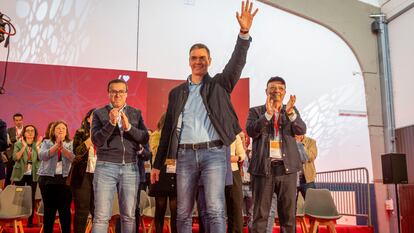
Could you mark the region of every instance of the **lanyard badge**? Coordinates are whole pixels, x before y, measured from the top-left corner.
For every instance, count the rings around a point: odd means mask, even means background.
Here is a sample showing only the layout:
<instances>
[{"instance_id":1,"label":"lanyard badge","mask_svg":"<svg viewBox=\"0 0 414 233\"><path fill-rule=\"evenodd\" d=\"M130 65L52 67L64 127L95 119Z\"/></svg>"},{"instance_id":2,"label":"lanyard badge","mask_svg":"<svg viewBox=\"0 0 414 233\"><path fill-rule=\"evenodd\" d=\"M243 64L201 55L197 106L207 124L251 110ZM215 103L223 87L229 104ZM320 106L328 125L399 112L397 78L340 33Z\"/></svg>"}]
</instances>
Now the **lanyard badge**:
<instances>
[{"instance_id":1,"label":"lanyard badge","mask_svg":"<svg viewBox=\"0 0 414 233\"><path fill-rule=\"evenodd\" d=\"M269 153L270 158L275 159L282 159L281 152L281 145L282 143L280 139L279 132L279 125L280 113L275 115L274 116L274 128L275 132L274 139L270 140ZM277 115L277 117L275 116Z\"/></svg>"}]
</instances>

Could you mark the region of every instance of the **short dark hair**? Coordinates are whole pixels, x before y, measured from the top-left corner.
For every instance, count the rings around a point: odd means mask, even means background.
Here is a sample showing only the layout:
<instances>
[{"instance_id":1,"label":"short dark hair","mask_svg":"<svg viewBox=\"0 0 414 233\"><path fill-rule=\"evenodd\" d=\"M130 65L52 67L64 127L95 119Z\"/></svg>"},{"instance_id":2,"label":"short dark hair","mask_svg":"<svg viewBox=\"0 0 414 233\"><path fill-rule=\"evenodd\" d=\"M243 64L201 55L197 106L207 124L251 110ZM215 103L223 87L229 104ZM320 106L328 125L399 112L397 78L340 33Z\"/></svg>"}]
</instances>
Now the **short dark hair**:
<instances>
[{"instance_id":1,"label":"short dark hair","mask_svg":"<svg viewBox=\"0 0 414 233\"><path fill-rule=\"evenodd\" d=\"M195 43L197 44L192 45L189 51L189 54L191 54L191 52L195 49L205 49L207 51L209 58L210 56L210 51L208 47L204 44L200 43Z\"/></svg>"},{"instance_id":2,"label":"short dark hair","mask_svg":"<svg viewBox=\"0 0 414 233\"><path fill-rule=\"evenodd\" d=\"M110 81L109 82L107 86L107 91L109 92L110 85L116 83L121 83L125 84L126 88L126 91L128 91L128 86L126 81L122 79L114 79Z\"/></svg>"},{"instance_id":3,"label":"short dark hair","mask_svg":"<svg viewBox=\"0 0 414 233\"><path fill-rule=\"evenodd\" d=\"M23 118L23 115L20 113L16 113L13 115L13 119L14 121L15 117L19 117Z\"/></svg>"},{"instance_id":4,"label":"short dark hair","mask_svg":"<svg viewBox=\"0 0 414 233\"><path fill-rule=\"evenodd\" d=\"M286 82L285 81L282 77L277 76L273 76L275 77L271 77L267 82L267 86L266 84L267 87L269 83L274 82L280 82L284 85L286 86Z\"/></svg>"}]
</instances>

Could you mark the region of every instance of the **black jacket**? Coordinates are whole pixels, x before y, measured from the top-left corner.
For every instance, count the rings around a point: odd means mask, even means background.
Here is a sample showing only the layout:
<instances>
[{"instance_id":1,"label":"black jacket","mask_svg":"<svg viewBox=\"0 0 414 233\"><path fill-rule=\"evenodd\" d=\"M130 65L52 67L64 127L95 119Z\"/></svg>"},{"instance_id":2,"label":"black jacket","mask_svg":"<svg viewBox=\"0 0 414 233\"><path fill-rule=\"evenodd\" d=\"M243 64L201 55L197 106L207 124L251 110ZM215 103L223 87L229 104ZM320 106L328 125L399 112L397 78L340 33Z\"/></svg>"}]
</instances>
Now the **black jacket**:
<instances>
[{"instance_id":1,"label":"black jacket","mask_svg":"<svg viewBox=\"0 0 414 233\"><path fill-rule=\"evenodd\" d=\"M130 106L125 106L124 111L128 118L131 128L128 132L124 132L122 138L118 125L114 126L109 122L109 113L112 108L108 105L104 107L96 110L94 112L91 131L92 136L91 138L93 143L97 149L97 160L116 163L122 163L124 158L125 163L137 162L137 153L140 149L140 145L146 145L149 139L149 135L142 118L141 111Z\"/></svg>"},{"instance_id":2,"label":"black jacket","mask_svg":"<svg viewBox=\"0 0 414 233\"><path fill-rule=\"evenodd\" d=\"M271 161L269 153L270 140L274 134L274 116L269 122L265 116L266 105L250 108L246 125L247 134L253 139L252 152L252 156L248 171L251 175L264 176L270 175ZM282 144L282 156L286 174L300 171L302 168L302 164L300 160L299 154L295 138L295 135L302 135L306 133L306 126L296 109L295 110L297 114L295 121L291 122L289 119L284 106L282 106L279 127L279 132L281 136Z\"/></svg>"},{"instance_id":3,"label":"black jacket","mask_svg":"<svg viewBox=\"0 0 414 233\"><path fill-rule=\"evenodd\" d=\"M88 157L89 155L89 151L87 148L86 144L84 143L90 136L90 131L84 128L81 128L76 131L73 141L73 151L75 155L75 157L73 161L72 160L71 171L72 169L70 180L70 185L76 187L80 187L82 183L85 172L86 173Z\"/></svg>"},{"instance_id":4,"label":"black jacket","mask_svg":"<svg viewBox=\"0 0 414 233\"><path fill-rule=\"evenodd\" d=\"M8 145L7 144L7 128L6 123L2 120L0 118L0 152L5 151Z\"/></svg>"},{"instance_id":5,"label":"black jacket","mask_svg":"<svg viewBox=\"0 0 414 233\"><path fill-rule=\"evenodd\" d=\"M203 101L210 119L216 131L225 145L230 145L235 139L237 134L241 132L241 128L236 114L231 102L230 95L237 82L240 78L242 70L246 62L247 51L251 40L245 40L238 37L237 43L230 59L222 73L216 74L213 78L206 74L203 79L203 85L200 90ZM154 163L154 168L159 169L164 165L166 158L175 158L178 150L179 140L177 132L177 125L178 119L186 103L189 93L189 85L187 80L175 88L169 93L169 98L166 117L161 136L159 145Z\"/></svg>"}]
</instances>

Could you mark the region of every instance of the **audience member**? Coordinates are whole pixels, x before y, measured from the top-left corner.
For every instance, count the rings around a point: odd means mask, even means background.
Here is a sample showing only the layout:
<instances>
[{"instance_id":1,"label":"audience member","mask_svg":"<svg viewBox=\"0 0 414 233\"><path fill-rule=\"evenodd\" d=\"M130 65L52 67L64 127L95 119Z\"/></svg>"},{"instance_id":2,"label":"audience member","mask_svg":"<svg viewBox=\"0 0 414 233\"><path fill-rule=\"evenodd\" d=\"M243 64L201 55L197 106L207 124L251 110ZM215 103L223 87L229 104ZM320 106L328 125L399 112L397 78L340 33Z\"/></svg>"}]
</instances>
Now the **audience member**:
<instances>
[{"instance_id":1,"label":"audience member","mask_svg":"<svg viewBox=\"0 0 414 233\"><path fill-rule=\"evenodd\" d=\"M39 179L39 185L44 205L44 216L43 225L44 233L52 233L56 214L58 210L62 233L71 233L71 213L70 208L72 197L70 187L65 183L73 160L75 156L73 153L73 146L69 136L69 131L67 125L64 121L57 121L52 125L50 138L43 141L41 145L40 154L41 163L38 171Z\"/></svg>"},{"instance_id":2,"label":"audience member","mask_svg":"<svg viewBox=\"0 0 414 233\"><path fill-rule=\"evenodd\" d=\"M167 159L164 166L161 167L159 177L159 182L151 185L149 195L155 197L155 215L154 219L155 223L155 228L157 233L162 233L164 225L164 219L168 200L171 214L171 232L176 233L177 231L176 221L177 217L177 196L176 181L175 160ZM153 133L150 138L150 142L151 154L156 155L159 144L163 126L165 121L165 112L161 117L157 125L157 129ZM156 158L153 156L153 160Z\"/></svg>"},{"instance_id":3,"label":"audience member","mask_svg":"<svg viewBox=\"0 0 414 233\"><path fill-rule=\"evenodd\" d=\"M14 165L14 160L12 159L14 147L14 143L21 139L22 135L23 125L23 116L21 113L17 113L13 115L13 117L14 127L11 127L7 129L8 137L8 147L9 145L7 152L6 173L6 178L5 185L11 184L11 175Z\"/></svg>"},{"instance_id":4,"label":"audience member","mask_svg":"<svg viewBox=\"0 0 414 233\"><path fill-rule=\"evenodd\" d=\"M316 141L313 139L304 135L296 135L295 137L297 142L299 151L301 155L303 166L303 172L299 172L299 184L298 191L302 194L303 198L306 198L306 190L310 188L316 188L315 182L316 176L316 171L315 167L314 162L317 156L317 148Z\"/></svg>"},{"instance_id":5,"label":"audience member","mask_svg":"<svg viewBox=\"0 0 414 233\"><path fill-rule=\"evenodd\" d=\"M75 157L72 163L71 171L68 182L72 188L75 209L74 218L74 233L85 233L86 225L89 213L94 214L93 180L96 163L96 149L91 140L90 135L90 131L93 114L94 109L90 109L82 121L80 128L76 131L73 142L73 148Z\"/></svg>"},{"instance_id":6,"label":"audience member","mask_svg":"<svg viewBox=\"0 0 414 233\"><path fill-rule=\"evenodd\" d=\"M248 135L253 138L253 146L252 159L249 168L249 172L251 176L253 199L253 233L266 232L273 193L276 193L278 203L277 207L279 218L281 233L291 233L295 232L296 226L295 216L296 210L296 190L297 172L302 169L299 153L294 136L296 134L306 134L306 126L295 107L296 96L291 95L287 105L283 105L283 100L286 93L286 85L284 80L280 77L273 77L268 80L266 90L267 99L265 105L250 108L246 127Z\"/></svg>"},{"instance_id":7,"label":"audience member","mask_svg":"<svg viewBox=\"0 0 414 233\"><path fill-rule=\"evenodd\" d=\"M242 185L242 180L238 163L245 160L245 154L244 143L241 138L240 134L236 136L236 140L230 145L231 165L233 180L233 184L231 185L225 186L225 192L227 212L227 233L243 233L243 217L242 208L243 204Z\"/></svg>"},{"instance_id":8,"label":"audience member","mask_svg":"<svg viewBox=\"0 0 414 233\"><path fill-rule=\"evenodd\" d=\"M95 201L95 207L92 233L99 233L108 231L108 223L112 215L112 205L114 198L114 193L118 191L118 198L122 232L131 233L136 233L136 225L135 212L137 204L137 199L140 181L137 157L140 146L147 144L149 136L142 117L140 110L126 104L128 88L126 81L119 79L115 79L108 82L107 89L110 103L104 107L95 110L93 116L91 134L92 141L97 150L97 161L95 169L93 184Z\"/></svg>"},{"instance_id":9,"label":"audience member","mask_svg":"<svg viewBox=\"0 0 414 233\"><path fill-rule=\"evenodd\" d=\"M38 155L38 149L36 140L38 137L38 133L36 128L32 125L27 125L23 127L22 134L22 138L14 144L13 159L15 162L11 176L11 180L15 185L22 186L26 185L31 186L32 194L32 213L28 219L27 227L33 227L33 216L35 212L35 195L37 187L38 177L37 173L39 168L40 162Z\"/></svg>"},{"instance_id":10,"label":"audience member","mask_svg":"<svg viewBox=\"0 0 414 233\"><path fill-rule=\"evenodd\" d=\"M8 145L7 140L7 123L0 119L0 189L3 189L4 184L4 180L6 177L4 162L7 162L7 155L5 151L6 151Z\"/></svg>"}]
</instances>

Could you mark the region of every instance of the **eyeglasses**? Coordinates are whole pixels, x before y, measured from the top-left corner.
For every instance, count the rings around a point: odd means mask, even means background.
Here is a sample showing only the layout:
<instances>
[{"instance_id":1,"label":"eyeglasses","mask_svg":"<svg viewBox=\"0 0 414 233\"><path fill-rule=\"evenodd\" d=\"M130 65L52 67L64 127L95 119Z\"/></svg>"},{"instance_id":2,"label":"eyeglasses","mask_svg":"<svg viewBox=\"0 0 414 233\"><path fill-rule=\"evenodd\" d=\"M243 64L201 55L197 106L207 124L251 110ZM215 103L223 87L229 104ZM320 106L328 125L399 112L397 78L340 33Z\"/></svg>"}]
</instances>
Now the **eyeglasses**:
<instances>
[{"instance_id":1,"label":"eyeglasses","mask_svg":"<svg viewBox=\"0 0 414 233\"><path fill-rule=\"evenodd\" d=\"M114 95L113 96L118 94L119 95L123 95L127 93L127 91L125 90L117 90L119 91L114 90L110 90L109 93L110 95Z\"/></svg>"},{"instance_id":2,"label":"eyeglasses","mask_svg":"<svg viewBox=\"0 0 414 233\"><path fill-rule=\"evenodd\" d=\"M267 88L271 91L277 91L275 90L284 91L285 89L285 87L281 86L270 86Z\"/></svg>"}]
</instances>

